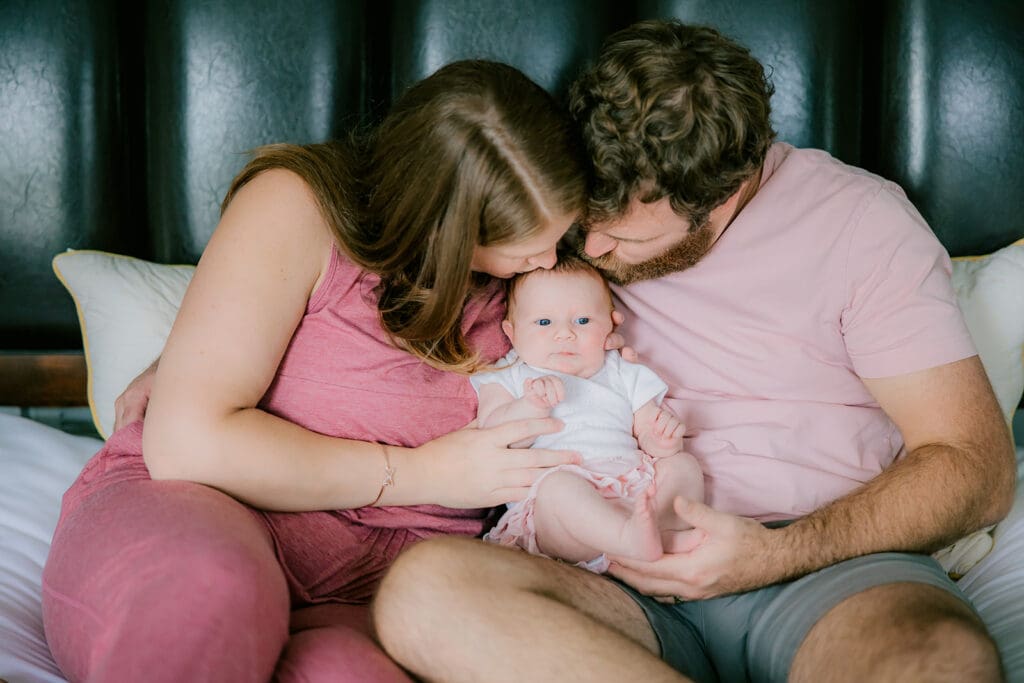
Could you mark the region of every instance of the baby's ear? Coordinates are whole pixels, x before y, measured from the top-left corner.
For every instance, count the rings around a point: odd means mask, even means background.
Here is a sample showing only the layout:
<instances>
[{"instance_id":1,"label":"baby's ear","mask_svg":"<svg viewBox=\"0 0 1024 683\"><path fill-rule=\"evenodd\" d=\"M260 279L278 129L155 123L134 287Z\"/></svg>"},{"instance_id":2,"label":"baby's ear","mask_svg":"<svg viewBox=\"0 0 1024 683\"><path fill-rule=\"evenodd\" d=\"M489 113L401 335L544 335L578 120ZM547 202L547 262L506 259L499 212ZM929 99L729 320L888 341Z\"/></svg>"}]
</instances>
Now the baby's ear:
<instances>
[{"instance_id":1,"label":"baby's ear","mask_svg":"<svg viewBox=\"0 0 1024 683\"><path fill-rule=\"evenodd\" d=\"M622 324L624 320L624 315L620 312L613 308L611 312L611 320L614 326L618 326Z\"/></svg>"},{"instance_id":2,"label":"baby's ear","mask_svg":"<svg viewBox=\"0 0 1024 683\"><path fill-rule=\"evenodd\" d=\"M502 329L508 339L514 343L514 326L508 319L504 319L501 324Z\"/></svg>"}]
</instances>

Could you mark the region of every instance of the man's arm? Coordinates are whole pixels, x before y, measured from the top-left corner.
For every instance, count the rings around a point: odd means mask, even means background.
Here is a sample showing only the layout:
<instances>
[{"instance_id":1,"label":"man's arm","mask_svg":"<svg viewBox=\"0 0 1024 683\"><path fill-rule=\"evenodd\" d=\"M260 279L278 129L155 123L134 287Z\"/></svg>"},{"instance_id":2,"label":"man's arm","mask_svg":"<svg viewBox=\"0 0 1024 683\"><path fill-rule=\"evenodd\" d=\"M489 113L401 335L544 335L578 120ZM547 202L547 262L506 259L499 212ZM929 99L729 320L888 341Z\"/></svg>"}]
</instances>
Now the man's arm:
<instances>
[{"instance_id":1,"label":"man's arm","mask_svg":"<svg viewBox=\"0 0 1024 683\"><path fill-rule=\"evenodd\" d=\"M866 380L866 385L903 434L907 455L852 493L781 529L767 529L754 521L715 511L697 502L677 501L677 513L697 529L681 549L652 564L623 561L611 572L646 593L701 598L743 591L799 576L852 557L883 551L933 551L972 531L995 522L1005 516L1012 503L1015 485L1015 458L1009 432L978 357L973 357L934 368L896 377Z\"/></svg>"},{"instance_id":2,"label":"man's arm","mask_svg":"<svg viewBox=\"0 0 1024 683\"><path fill-rule=\"evenodd\" d=\"M901 431L907 455L853 493L821 509L792 526L790 537L798 548L816 536L815 550L825 556L818 562L805 558L809 571L850 557L887 550L933 551L969 533L1003 519L1012 504L1015 486L1015 456L1010 434L980 361L976 356L950 364L897 377L865 380L865 385Z\"/></svg>"}]
</instances>

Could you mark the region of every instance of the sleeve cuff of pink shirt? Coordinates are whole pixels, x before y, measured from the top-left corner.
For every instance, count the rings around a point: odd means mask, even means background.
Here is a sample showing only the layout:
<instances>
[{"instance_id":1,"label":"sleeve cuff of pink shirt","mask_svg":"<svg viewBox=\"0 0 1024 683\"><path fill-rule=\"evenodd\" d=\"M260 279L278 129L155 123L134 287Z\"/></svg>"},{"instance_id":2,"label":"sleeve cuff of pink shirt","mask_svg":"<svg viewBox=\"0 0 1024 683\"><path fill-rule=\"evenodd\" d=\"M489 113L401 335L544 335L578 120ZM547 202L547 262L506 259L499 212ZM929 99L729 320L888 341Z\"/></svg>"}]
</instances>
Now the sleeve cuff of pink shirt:
<instances>
[{"instance_id":1,"label":"sleeve cuff of pink shirt","mask_svg":"<svg viewBox=\"0 0 1024 683\"><path fill-rule=\"evenodd\" d=\"M880 352L862 356L851 355L854 369L862 379L875 379L903 375L945 365L979 354L970 338L955 337L930 342L928 348L908 350L904 348Z\"/></svg>"}]
</instances>

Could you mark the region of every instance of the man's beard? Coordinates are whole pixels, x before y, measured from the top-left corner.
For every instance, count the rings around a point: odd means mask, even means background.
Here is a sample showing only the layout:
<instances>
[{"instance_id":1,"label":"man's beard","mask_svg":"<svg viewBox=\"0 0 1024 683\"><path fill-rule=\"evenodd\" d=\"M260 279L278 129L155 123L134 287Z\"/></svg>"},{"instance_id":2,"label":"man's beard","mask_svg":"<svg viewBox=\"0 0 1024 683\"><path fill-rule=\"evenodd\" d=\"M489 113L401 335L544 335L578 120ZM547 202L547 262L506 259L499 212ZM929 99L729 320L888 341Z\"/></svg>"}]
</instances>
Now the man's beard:
<instances>
[{"instance_id":1,"label":"man's beard","mask_svg":"<svg viewBox=\"0 0 1024 683\"><path fill-rule=\"evenodd\" d=\"M599 269L608 280L618 285L626 285L645 280L659 278L672 273L685 270L696 264L708 253L715 241L715 235L710 221L705 221L700 227L687 233L680 242L667 249L664 253L637 264L625 264L611 253L596 257L590 257L583 250L584 241L580 241L578 251L582 258Z\"/></svg>"}]
</instances>

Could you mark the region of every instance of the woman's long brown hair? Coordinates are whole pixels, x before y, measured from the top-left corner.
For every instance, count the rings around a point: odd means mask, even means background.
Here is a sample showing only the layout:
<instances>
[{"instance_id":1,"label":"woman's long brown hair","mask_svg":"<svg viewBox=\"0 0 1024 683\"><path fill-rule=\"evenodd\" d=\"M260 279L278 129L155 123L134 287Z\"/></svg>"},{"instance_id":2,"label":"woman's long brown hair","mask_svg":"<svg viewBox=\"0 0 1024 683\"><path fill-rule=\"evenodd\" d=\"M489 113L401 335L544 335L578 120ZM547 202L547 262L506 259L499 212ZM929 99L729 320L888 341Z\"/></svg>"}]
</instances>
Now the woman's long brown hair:
<instances>
[{"instance_id":1,"label":"woman's long brown hair","mask_svg":"<svg viewBox=\"0 0 1024 683\"><path fill-rule=\"evenodd\" d=\"M480 364L461 331L462 310L472 292L471 266L474 247L513 243L536 234L552 217L581 212L585 201L581 151L566 115L547 92L511 66L488 61L464 61L452 63L410 88L368 139L300 146L275 145L262 148L234 181L224 203L225 207L240 187L262 170L285 167L301 176L310 186L341 250L358 265L381 276L378 304L383 326L396 344L438 368L469 373Z\"/></svg>"}]
</instances>

